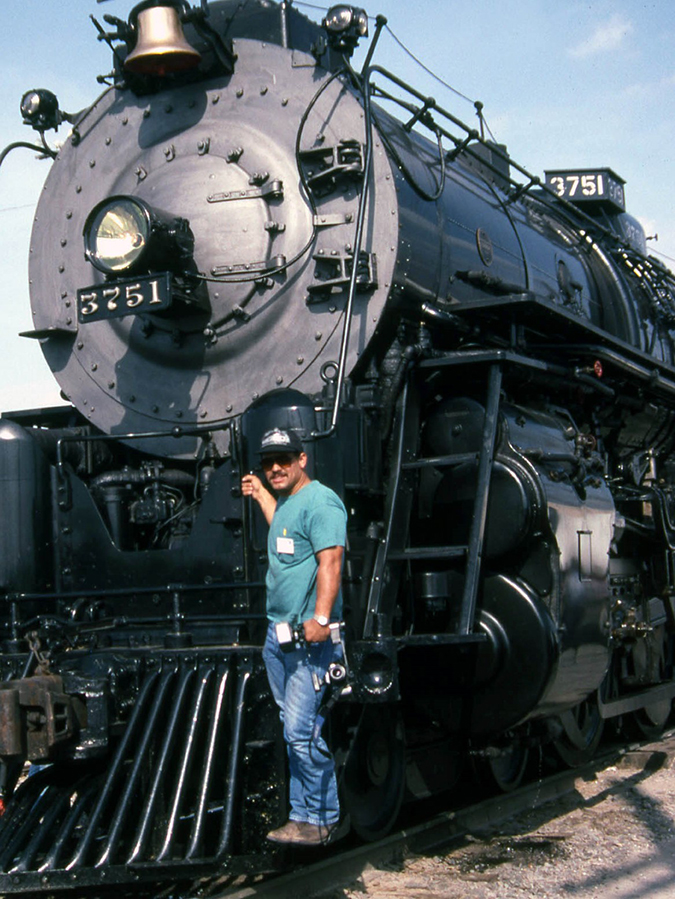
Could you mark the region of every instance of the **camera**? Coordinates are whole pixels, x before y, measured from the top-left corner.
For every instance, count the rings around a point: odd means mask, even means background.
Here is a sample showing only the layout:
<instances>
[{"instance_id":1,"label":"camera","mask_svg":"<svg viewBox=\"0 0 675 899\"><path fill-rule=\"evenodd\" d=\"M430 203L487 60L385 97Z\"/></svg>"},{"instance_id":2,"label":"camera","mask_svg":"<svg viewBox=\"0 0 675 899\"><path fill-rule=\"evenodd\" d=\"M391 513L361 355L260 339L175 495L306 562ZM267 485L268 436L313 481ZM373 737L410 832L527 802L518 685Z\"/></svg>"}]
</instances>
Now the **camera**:
<instances>
[{"instance_id":1,"label":"camera","mask_svg":"<svg viewBox=\"0 0 675 899\"><path fill-rule=\"evenodd\" d=\"M279 622L275 624L275 629L277 640L282 651L289 652L294 650L298 644L305 642L304 631L302 628L297 629L293 628L291 624L287 622Z\"/></svg>"}]
</instances>

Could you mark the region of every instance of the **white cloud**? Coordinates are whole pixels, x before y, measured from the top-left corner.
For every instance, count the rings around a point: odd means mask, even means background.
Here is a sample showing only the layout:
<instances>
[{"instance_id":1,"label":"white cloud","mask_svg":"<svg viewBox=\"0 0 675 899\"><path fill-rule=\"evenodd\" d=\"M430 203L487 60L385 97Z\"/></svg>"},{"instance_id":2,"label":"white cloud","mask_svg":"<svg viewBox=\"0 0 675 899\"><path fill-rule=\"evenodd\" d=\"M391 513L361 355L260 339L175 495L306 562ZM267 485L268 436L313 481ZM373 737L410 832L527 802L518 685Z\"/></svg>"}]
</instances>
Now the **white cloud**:
<instances>
[{"instance_id":1,"label":"white cloud","mask_svg":"<svg viewBox=\"0 0 675 899\"><path fill-rule=\"evenodd\" d=\"M615 14L606 22L599 25L589 37L568 51L571 56L578 58L582 58L616 49L620 46L626 37L633 29L633 23L620 14Z\"/></svg>"},{"instance_id":2,"label":"white cloud","mask_svg":"<svg viewBox=\"0 0 675 899\"><path fill-rule=\"evenodd\" d=\"M670 91L675 84L675 73L654 81L634 83L623 88L622 94L627 98L633 99L634 98L639 99L645 97L658 95L662 91Z\"/></svg>"}]
</instances>

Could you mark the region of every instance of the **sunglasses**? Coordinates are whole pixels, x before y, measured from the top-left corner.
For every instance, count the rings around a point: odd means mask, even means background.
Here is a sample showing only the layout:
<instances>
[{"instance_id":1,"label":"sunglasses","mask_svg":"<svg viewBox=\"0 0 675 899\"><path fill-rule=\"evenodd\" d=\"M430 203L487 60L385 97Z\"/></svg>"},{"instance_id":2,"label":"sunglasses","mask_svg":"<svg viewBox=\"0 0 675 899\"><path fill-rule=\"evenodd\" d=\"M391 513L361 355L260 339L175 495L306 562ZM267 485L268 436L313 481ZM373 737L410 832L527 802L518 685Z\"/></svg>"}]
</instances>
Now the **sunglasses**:
<instances>
[{"instance_id":1,"label":"sunglasses","mask_svg":"<svg viewBox=\"0 0 675 899\"><path fill-rule=\"evenodd\" d=\"M296 459L297 457L291 454L284 453L282 454L271 456L266 456L261 459L261 466L264 471L268 471L272 469L275 464L281 467L286 468L290 467Z\"/></svg>"}]
</instances>

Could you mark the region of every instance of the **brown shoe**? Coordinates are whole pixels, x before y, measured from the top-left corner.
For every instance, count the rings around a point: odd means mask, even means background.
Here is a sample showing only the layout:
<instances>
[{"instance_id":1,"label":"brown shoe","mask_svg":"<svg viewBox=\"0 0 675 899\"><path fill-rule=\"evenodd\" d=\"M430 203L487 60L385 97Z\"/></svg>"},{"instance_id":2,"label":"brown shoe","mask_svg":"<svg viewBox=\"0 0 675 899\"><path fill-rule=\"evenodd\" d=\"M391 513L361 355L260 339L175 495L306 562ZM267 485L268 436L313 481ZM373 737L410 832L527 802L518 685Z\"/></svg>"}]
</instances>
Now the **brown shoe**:
<instances>
[{"instance_id":1,"label":"brown shoe","mask_svg":"<svg viewBox=\"0 0 675 899\"><path fill-rule=\"evenodd\" d=\"M293 838L292 843L298 846L321 846L326 845L333 840L345 835L346 832L338 834L338 822L328 825L317 825L306 822L299 825L300 829L299 835Z\"/></svg>"},{"instance_id":2,"label":"brown shoe","mask_svg":"<svg viewBox=\"0 0 675 899\"><path fill-rule=\"evenodd\" d=\"M304 823L293 820L289 820L282 826L272 831L267 834L267 839L273 842L286 843L296 843L301 836L301 828L305 826Z\"/></svg>"},{"instance_id":3,"label":"brown shoe","mask_svg":"<svg viewBox=\"0 0 675 899\"><path fill-rule=\"evenodd\" d=\"M346 835L349 829L348 825L340 829L339 822L328 825L317 825L307 822L301 822L290 820L286 824L267 834L268 840L289 845L310 847L326 845Z\"/></svg>"},{"instance_id":4,"label":"brown shoe","mask_svg":"<svg viewBox=\"0 0 675 899\"><path fill-rule=\"evenodd\" d=\"M308 822L305 822L300 825L300 833L298 839L294 840L295 845L306 846L319 846L323 844L323 837L325 832L325 828Z\"/></svg>"}]
</instances>

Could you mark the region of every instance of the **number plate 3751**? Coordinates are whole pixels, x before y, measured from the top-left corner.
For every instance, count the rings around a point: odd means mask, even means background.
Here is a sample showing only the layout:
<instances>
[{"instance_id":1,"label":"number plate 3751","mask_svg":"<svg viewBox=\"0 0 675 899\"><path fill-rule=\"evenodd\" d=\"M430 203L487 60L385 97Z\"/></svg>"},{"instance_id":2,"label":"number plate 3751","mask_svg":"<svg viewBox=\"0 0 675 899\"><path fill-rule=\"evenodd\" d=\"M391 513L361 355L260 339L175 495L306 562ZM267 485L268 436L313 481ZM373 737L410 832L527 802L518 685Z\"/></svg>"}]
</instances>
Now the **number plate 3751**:
<instances>
[{"instance_id":1,"label":"number plate 3751","mask_svg":"<svg viewBox=\"0 0 675 899\"><path fill-rule=\"evenodd\" d=\"M82 323L125 316L145 312L157 312L168 308L171 304L171 286L170 273L166 272L122 281L110 282L81 289L77 291L78 305L78 321Z\"/></svg>"}]
</instances>

